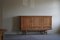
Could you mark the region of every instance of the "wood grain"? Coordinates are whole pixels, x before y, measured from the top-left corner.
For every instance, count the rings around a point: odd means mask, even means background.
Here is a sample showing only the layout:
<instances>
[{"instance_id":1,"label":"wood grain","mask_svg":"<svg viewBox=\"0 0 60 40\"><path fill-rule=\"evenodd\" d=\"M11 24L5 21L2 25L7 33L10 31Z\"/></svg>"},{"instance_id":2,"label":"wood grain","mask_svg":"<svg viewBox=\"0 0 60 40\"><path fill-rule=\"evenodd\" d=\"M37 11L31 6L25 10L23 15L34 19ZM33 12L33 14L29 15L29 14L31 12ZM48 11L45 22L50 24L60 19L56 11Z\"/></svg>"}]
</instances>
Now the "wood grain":
<instances>
[{"instance_id":1,"label":"wood grain","mask_svg":"<svg viewBox=\"0 0 60 40\"><path fill-rule=\"evenodd\" d=\"M52 16L21 16L21 32L22 30L29 31L39 31L44 30L48 30L52 29Z\"/></svg>"}]
</instances>

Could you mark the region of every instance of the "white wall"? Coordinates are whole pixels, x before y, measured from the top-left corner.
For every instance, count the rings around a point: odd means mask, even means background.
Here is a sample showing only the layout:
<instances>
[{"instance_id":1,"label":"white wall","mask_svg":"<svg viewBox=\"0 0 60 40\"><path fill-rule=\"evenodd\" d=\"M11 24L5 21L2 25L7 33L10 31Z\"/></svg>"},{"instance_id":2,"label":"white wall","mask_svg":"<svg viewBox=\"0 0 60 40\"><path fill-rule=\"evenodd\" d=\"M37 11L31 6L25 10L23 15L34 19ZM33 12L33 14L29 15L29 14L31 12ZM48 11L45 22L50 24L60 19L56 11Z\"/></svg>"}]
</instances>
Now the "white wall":
<instances>
[{"instance_id":1,"label":"white wall","mask_svg":"<svg viewBox=\"0 0 60 40\"><path fill-rule=\"evenodd\" d=\"M27 1L29 0L24 1L20 0L4 0L3 7L3 28L6 28L8 30L7 33L13 33L11 32L12 30L12 24L13 26L12 22L12 18L16 16L23 16L21 15L26 16L24 15L29 16L52 16L52 30L50 30L47 32L52 34L56 32L55 31L59 26L60 22L59 24L59 12L58 7L59 9L59 4L58 0L31 0Z\"/></svg>"}]
</instances>

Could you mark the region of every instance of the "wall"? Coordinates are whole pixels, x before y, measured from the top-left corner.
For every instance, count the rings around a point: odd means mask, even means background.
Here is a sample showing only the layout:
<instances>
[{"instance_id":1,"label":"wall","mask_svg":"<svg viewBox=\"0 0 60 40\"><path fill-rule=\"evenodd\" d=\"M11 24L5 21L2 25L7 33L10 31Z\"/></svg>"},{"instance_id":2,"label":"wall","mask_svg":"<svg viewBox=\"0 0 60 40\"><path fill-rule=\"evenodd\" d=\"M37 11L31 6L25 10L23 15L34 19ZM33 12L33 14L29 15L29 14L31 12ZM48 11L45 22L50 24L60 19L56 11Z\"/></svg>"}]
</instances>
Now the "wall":
<instances>
[{"instance_id":1,"label":"wall","mask_svg":"<svg viewBox=\"0 0 60 40\"><path fill-rule=\"evenodd\" d=\"M1 1L1 0L0 1L0 28L2 28L2 13L1 6L2 8Z\"/></svg>"},{"instance_id":2,"label":"wall","mask_svg":"<svg viewBox=\"0 0 60 40\"><path fill-rule=\"evenodd\" d=\"M59 9L58 11L59 5L57 4L59 4L58 0L24 0L26 1L22 0L4 0L3 3L3 28L6 28L8 31L5 33L13 33L12 30L13 26L11 25L13 25L12 20L13 17L18 16L26 16L24 15L29 16L52 16L52 30L49 30L48 33L50 34L54 34L59 26L60 22L59 24L59 15L60 17L59 13Z\"/></svg>"}]
</instances>

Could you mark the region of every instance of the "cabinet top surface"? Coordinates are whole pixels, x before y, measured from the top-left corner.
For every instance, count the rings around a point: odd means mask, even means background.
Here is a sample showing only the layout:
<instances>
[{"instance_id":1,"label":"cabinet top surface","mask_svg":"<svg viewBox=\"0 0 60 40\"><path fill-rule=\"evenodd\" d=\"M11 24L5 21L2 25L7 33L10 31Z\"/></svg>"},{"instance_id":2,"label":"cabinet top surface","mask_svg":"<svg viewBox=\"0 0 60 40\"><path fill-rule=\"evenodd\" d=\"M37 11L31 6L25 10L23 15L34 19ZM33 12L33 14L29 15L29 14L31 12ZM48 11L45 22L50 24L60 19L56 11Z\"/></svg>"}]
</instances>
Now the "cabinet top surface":
<instances>
[{"instance_id":1,"label":"cabinet top surface","mask_svg":"<svg viewBox=\"0 0 60 40\"><path fill-rule=\"evenodd\" d=\"M0 31L4 31L3 32L7 30L5 29L0 29Z\"/></svg>"}]
</instances>

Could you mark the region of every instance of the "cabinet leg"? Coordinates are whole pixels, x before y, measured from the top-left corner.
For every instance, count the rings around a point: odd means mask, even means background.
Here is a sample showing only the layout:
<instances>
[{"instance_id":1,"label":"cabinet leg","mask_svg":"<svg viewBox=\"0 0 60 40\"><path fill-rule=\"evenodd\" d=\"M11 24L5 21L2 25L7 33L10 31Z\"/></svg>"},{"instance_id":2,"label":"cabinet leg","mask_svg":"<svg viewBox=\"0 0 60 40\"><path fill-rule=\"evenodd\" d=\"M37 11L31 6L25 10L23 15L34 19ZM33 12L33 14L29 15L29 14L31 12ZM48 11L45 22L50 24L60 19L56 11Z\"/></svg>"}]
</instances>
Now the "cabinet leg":
<instances>
[{"instance_id":1,"label":"cabinet leg","mask_svg":"<svg viewBox=\"0 0 60 40\"><path fill-rule=\"evenodd\" d=\"M44 34L47 35L47 31L44 31Z\"/></svg>"},{"instance_id":2,"label":"cabinet leg","mask_svg":"<svg viewBox=\"0 0 60 40\"><path fill-rule=\"evenodd\" d=\"M46 36L47 35L47 31L45 31Z\"/></svg>"},{"instance_id":3,"label":"cabinet leg","mask_svg":"<svg viewBox=\"0 0 60 40\"><path fill-rule=\"evenodd\" d=\"M47 31L40 31L41 36L42 35L46 34L47 36Z\"/></svg>"},{"instance_id":4,"label":"cabinet leg","mask_svg":"<svg viewBox=\"0 0 60 40\"><path fill-rule=\"evenodd\" d=\"M43 35L45 33L42 31L40 31L40 34Z\"/></svg>"},{"instance_id":5,"label":"cabinet leg","mask_svg":"<svg viewBox=\"0 0 60 40\"><path fill-rule=\"evenodd\" d=\"M22 35L26 35L26 32L22 32Z\"/></svg>"}]
</instances>

